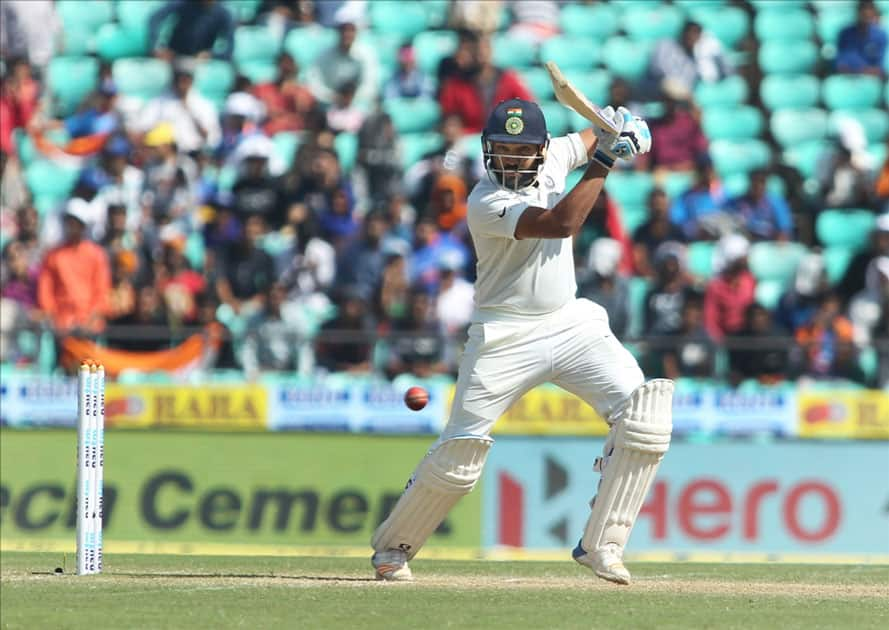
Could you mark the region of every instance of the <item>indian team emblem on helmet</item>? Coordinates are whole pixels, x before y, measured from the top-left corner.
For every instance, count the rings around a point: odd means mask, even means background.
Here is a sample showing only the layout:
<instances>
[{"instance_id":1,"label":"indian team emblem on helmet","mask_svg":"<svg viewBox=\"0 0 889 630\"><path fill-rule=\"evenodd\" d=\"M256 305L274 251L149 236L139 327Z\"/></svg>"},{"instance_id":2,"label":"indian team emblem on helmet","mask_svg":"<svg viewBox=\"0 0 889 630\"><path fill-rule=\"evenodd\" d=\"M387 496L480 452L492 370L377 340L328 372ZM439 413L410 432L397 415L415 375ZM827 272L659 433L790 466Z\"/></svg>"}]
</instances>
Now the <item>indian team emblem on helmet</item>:
<instances>
[{"instance_id":1,"label":"indian team emblem on helmet","mask_svg":"<svg viewBox=\"0 0 889 630\"><path fill-rule=\"evenodd\" d=\"M505 122L505 130L511 135L518 135L524 130L524 123L522 119L523 110L519 107L507 108L506 112L507 118Z\"/></svg>"},{"instance_id":2,"label":"indian team emblem on helmet","mask_svg":"<svg viewBox=\"0 0 889 630\"><path fill-rule=\"evenodd\" d=\"M505 129L509 134L513 135L517 135L521 133L524 128L524 124L521 118L513 116L508 118L505 123Z\"/></svg>"}]
</instances>

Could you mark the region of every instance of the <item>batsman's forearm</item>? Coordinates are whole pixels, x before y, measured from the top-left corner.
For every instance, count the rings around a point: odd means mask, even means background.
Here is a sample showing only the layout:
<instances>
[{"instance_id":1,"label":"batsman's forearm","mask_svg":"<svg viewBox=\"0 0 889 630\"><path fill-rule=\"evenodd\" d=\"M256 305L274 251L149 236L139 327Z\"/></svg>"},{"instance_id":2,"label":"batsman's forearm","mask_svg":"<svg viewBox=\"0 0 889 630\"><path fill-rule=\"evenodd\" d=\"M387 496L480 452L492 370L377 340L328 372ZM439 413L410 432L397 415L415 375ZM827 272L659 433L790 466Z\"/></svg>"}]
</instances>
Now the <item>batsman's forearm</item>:
<instances>
[{"instance_id":1,"label":"batsman's forearm","mask_svg":"<svg viewBox=\"0 0 889 630\"><path fill-rule=\"evenodd\" d=\"M591 211L604 185L605 179L608 174L609 170L598 162L590 161L582 177L572 190L553 207L552 212L558 219L560 223L566 226L568 232L572 235L577 234Z\"/></svg>"}]
</instances>

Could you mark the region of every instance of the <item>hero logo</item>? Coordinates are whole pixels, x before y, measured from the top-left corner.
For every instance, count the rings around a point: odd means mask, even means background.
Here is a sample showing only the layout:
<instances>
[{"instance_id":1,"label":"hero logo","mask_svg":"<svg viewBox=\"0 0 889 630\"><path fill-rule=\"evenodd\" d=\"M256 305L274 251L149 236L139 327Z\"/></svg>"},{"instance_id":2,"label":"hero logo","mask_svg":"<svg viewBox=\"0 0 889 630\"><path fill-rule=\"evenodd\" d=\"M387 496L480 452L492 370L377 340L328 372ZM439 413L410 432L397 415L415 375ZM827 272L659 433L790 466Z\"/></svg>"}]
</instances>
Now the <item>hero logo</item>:
<instances>
[{"instance_id":1,"label":"hero logo","mask_svg":"<svg viewBox=\"0 0 889 630\"><path fill-rule=\"evenodd\" d=\"M820 480L802 480L782 489L776 479L764 479L753 483L740 495L734 497L729 486L715 478L698 478L678 487L662 479L655 483L640 513L635 529L647 528L652 541L664 541L677 534L699 542L717 542L734 533L746 542L757 543L762 537L761 522L766 502L778 499L780 507L780 521L789 536L799 542L811 544L823 543L837 533L841 524L843 508L838 492ZM525 504L525 489L520 481L502 470L498 476L499 516L498 544L524 547ZM550 481L552 474L546 474L546 499L552 499L568 486L566 477L554 486ZM562 520L549 532L567 545L569 537ZM806 505L820 508L818 519L804 518ZM670 530L678 526L679 532Z\"/></svg>"},{"instance_id":2,"label":"hero logo","mask_svg":"<svg viewBox=\"0 0 889 630\"><path fill-rule=\"evenodd\" d=\"M674 504L676 520L671 519L668 481L657 481L640 513L640 524L645 517L650 520L652 539L663 540L668 537L668 521L676 522L684 535L699 541L716 541L730 534L733 524L732 516L741 512L740 532L742 539L753 542L760 537L760 512L767 497L777 494L781 502L781 521L791 537L800 542L813 543L824 542L838 531L842 514L842 508L839 496L829 485L817 480L807 480L798 482L781 492L777 480L763 480L749 487L741 497L733 497L729 488L717 479L702 478L692 481L681 488ZM822 509L822 516L819 523L803 523L801 515L803 501L818 501ZM700 517L707 517L705 525Z\"/></svg>"}]
</instances>

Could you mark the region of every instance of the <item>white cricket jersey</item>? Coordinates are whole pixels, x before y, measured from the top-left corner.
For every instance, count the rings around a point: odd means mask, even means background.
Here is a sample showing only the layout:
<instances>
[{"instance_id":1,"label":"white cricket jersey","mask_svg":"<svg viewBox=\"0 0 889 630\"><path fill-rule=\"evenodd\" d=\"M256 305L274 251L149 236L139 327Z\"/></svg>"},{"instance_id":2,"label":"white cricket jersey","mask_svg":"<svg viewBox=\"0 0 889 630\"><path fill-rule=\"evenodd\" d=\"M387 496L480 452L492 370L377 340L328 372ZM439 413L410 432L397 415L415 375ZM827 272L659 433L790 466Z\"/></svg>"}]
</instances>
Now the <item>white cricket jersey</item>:
<instances>
[{"instance_id":1,"label":"white cricket jersey","mask_svg":"<svg viewBox=\"0 0 889 630\"><path fill-rule=\"evenodd\" d=\"M502 188L486 177L477 184L469 196L467 220L478 258L475 288L475 322L491 321L501 316L534 316L555 311L574 298L577 290L571 237L559 239L515 239L515 229L520 216L528 206L551 209L564 196L567 173L587 162L586 150L578 133L551 140L537 185L514 191Z\"/></svg>"}]
</instances>

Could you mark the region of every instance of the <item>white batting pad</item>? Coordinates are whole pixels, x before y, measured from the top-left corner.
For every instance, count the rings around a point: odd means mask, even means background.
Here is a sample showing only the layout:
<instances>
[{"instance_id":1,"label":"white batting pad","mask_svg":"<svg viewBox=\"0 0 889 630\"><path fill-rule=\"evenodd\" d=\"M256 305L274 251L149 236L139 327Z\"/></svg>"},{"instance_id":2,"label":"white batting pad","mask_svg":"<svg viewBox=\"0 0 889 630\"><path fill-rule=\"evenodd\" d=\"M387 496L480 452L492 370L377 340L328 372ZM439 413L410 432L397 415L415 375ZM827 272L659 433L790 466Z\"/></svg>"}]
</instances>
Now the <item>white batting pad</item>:
<instances>
[{"instance_id":1,"label":"white batting pad","mask_svg":"<svg viewBox=\"0 0 889 630\"><path fill-rule=\"evenodd\" d=\"M628 403L612 424L610 433L606 442L604 456L596 465L602 476L581 543L584 550L592 552L608 544L614 544L623 549L656 474L662 457L669 447L672 428L672 404L673 382L666 379L656 379L642 385L632 394Z\"/></svg>"},{"instance_id":2,"label":"white batting pad","mask_svg":"<svg viewBox=\"0 0 889 630\"><path fill-rule=\"evenodd\" d=\"M372 538L371 544L375 550L400 549L408 554L408 560L412 559L461 497L472 490L480 476L493 441L490 437L458 436L440 443L427 453L410 479L405 490L388 517L377 529Z\"/></svg>"}]
</instances>

